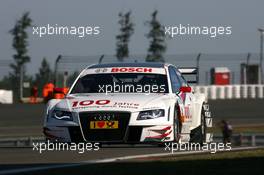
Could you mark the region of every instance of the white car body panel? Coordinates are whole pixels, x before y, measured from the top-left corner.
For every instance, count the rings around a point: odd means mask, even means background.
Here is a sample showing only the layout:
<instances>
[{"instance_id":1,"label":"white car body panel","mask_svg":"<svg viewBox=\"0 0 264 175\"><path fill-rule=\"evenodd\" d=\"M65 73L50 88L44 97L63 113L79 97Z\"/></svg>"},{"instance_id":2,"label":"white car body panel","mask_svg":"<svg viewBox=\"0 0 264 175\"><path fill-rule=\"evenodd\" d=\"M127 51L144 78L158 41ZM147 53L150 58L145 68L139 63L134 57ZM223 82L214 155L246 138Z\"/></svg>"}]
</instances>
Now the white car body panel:
<instances>
[{"instance_id":1,"label":"white car body panel","mask_svg":"<svg viewBox=\"0 0 264 175\"><path fill-rule=\"evenodd\" d=\"M201 119L201 112L203 104L206 100L204 94L183 93L181 92L177 94L172 93L170 78L168 74L168 65L165 64L164 68L140 67L122 67L123 69L115 67L97 68L87 68L81 72L73 84L65 99L53 99L48 102L46 112L44 118L44 133L47 139L65 142L70 142L74 141L73 136L73 132L70 128L74 128L81 131L80 132L78 137L83 138L83 141L92 141L86 139L84 132L86 131L81 124L80 117L81 113L91 112L95 113L106 112L110 113L121 112L129 113L130 116L127 128L131 128L135 127L140 128L141 134L137 136L138 142L159 141L157 142L176 141L174 130L175 121L174 110L180 110L180 115L185 119L182 123L182 133L180 136L183 142L189 142L191 130L199 127ZM168 87L169 93L152 93L148 94L128 93L115 93L103 94L99 93L79 94L71 94L71 92L78 79L88 74L109 73L113 72L113 70L117 73L124 73L128 72L143 73L147 70L147 73L151 73L167 75ZM143 120L138 120L137 117L141 111L154 110L157 109L163 109L165 112L164 116L159 118ZM70 112L72 115L72 121L60 120L52 117L54 110L58 110ZM126 129L126 133L125 136L127 136L128 129ZM105 132L109 132L106 129Z\"/></svg>"}]
</instances>

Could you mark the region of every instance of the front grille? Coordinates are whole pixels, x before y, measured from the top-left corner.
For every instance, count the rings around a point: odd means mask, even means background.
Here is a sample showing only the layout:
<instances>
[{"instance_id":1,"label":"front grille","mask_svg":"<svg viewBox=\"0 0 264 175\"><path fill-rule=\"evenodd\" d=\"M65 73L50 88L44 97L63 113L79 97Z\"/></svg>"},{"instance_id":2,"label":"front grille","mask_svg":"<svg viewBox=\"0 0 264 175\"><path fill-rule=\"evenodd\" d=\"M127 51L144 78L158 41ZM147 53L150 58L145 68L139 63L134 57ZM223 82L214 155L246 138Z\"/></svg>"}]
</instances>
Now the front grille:
<instances>
[{"instance_id":1,"label":"front grille","mask_svg":"<svg viewBox=\"0 0 264 175\"><path fill-rule=\"evenodd\" d=\"M83 112L79 113L79 117L82 130L84 137L86 141L95 142L124 142L126 137L126 132L127 130L130 117L130 113L126 112L112 112L103 111L101 112ZM102 119L102 116L111 116L111 120L119 121L118 122L118 129L90 129L90 122L92 121L109 120L107 119Z\"/></svg>"},{"instance_id":2,"label":"front grille","mask_svg":"<svg viewBox=\"0 0 264 175\"><path fill-rule=\"evenodd\" d=\"M127 142L131 142L131 143L135 142L136 143L140 142L141 134L142 136L142 131L143 127L141 126L130 126L128 131Z\"/></svg>"},{"instance_id":3,"label":"front grille","mask_svg":"<svg viewBox=\"0 0 264 175\"><path fill-rule=\"evenodd\" d=\"M68 127L69 132L71 140L71 142L80 143L78 142L83 142L84 140L81 133L80 128L81 127L75 126L70 126L72 127Z\"/></svg>"}]
</instances>

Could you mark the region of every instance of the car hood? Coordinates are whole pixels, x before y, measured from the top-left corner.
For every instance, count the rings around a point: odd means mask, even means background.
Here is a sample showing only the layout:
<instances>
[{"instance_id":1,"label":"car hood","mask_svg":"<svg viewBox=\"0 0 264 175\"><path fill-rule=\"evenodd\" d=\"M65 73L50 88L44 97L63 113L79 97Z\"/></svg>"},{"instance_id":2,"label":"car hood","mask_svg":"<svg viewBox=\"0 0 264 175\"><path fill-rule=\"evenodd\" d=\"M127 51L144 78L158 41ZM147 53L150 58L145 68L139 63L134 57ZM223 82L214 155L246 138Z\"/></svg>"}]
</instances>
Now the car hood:
<instances>
[{"instance_id":1,"label":"car hood","mask_svg":"<svg viewBox=\"0 0 264 175\"><path fill-rule=\"evenodd\" d=\"M128 111L133 112L145 110L165 108L167 103L171 98L169 94L111 94L105 95L99 94L85 95L71 95L64 99L58 102L55 106L55 108L77 112L92 111L103 111L101 110L110 111Z\"/></svg>"}]
</instances>

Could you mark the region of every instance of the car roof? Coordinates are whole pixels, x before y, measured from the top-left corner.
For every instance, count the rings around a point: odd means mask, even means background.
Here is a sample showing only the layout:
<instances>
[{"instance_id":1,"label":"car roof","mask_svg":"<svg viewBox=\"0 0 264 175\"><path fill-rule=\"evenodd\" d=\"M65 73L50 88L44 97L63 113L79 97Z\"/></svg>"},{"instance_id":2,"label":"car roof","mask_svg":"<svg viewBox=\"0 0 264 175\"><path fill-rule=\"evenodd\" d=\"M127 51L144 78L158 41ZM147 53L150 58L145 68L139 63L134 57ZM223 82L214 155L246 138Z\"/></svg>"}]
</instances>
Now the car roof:
<instances>
[{"instance_id":1,"label":"car roof","mask_svg":"<svg viewBox=\"0 0 264 175\"><path fill-rule=\"evenodd\" d=\"M166 64L165 63L149 62L145 62L141 63L112 63L96 64L88 67L88 69L93 68L101 68L118 67L145 67L160 68L164 68Z\"/></svg>"}]
</instances>

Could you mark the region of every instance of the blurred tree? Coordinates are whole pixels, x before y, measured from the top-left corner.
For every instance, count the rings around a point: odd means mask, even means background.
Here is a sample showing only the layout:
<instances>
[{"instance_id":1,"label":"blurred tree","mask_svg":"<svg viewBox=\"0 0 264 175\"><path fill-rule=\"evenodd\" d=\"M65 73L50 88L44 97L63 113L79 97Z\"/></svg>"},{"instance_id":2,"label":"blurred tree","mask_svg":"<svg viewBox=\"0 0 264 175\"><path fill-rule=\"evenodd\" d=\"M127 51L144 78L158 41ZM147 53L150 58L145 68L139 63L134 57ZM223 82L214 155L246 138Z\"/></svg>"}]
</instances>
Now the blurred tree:
<instances>
[{"instance_id":1,"label":"blurred tree","mask_svg":"<svg viewBox=\"0 0 264 175\"><path fill-rule=\"evenodd\" d=\"M128 44L130 40L131 35L134 33L134 25L131 21L131 11L128 12L124 14L120 12L119 14L119 18L120 18L118 22L119 23L121 27L120 28L120 34L116 36L117 41L116 46L116 56L119 61L123 61L124 59L125 58L129 56L129 49Z\"/></svg>"},{"instance_id":2,"label":"blurred tree","mask_svg":"<svg viewBox=\"0 0 264 175\"><path fill-rule=\"evenodd\" d=\"M13 36L12 46L16 52L13 56L15 62L10 65L14 72L10 73L10 78L12 79L13 89L18 90L18 86L19 84L21 88L22 86L22 81L26 71L25 68L25 63L26 63L30 62L30 58L27 54L28 51L27 46L28 48L28 43L27 39L28 39L27 29L32 26L32 21L30 17L29 16L29 12L25 12L20 19L16 21L14 28L10 30L10 32ZM19 93L17 94L20 95L19 91L14 91Z\"/></svg>"},{"instance_id":3,"label":"blurred tree","mask_svg":"<svg viewBox=\"0 0 264 175\"><path fill-rule=\"evenodd\" d=\"M153 62L164 62L163 54L166 50L165 35L164 27L163 27L157 19L157 17L158 11L156 10L152 13L152 17L151 21L147 21L146 24L146 25L150 26L150 30L148 34L146 36L150 41L150 45L148 51L147 58L146 56L146 61Z\"/></svg>"},{"instance_id":4,"label":"blurred tree","mask_svg":"<svg viewBox=\"0 0 264 175\"><path fill-rule=\"evenodd\" d=\"M0 84L0 89L12 90L12 81L9 76L5 76L1 79Z\"/></svg>"},{"instance_id":5,"label":"blurred tree","mask_svg":"<svg viewBox=\"0 0 264 175\"><path fill-rule=\"evenodd\" d=\"M48 62L47 61L45 57L44 57L41 63L41 65L38 72L35 76L35 80L34 83L38 86L39 92L42 92L43 86L47 83L52 82L53 78L53 73Z\"/></svg>"}]
</instances>

